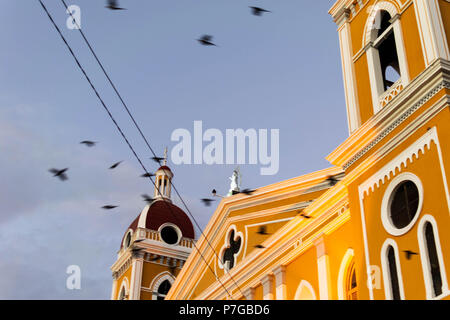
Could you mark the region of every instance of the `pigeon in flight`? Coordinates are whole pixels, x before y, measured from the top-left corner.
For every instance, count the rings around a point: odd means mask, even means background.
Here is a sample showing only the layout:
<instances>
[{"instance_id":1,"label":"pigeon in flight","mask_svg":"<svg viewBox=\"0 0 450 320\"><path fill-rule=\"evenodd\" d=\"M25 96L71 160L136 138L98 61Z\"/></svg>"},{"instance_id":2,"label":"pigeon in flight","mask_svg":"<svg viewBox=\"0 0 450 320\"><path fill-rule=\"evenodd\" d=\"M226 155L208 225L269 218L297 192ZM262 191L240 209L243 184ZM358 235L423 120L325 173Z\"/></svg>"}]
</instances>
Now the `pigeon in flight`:
<instances>
[{"instance_id":1,"label":"pigeon in flight","mask_svg":"<svg viewBox=\"0 0 450 320\"><path fill-rule=\"evenodd\" d=\"M265 226L260 226L257 232L255 233L262 235L269 235L271 234L267 233L267 227Z\"/></svg>"},{"instance_id":2,"label":"pigeon in flight","mask_svg":"<svg viewBox=\"0 0 450 320\"><path fill-rule=\"evenodd\" d=\"M155 176L155 174L151 173L144 173L146 174L142 174L141 177L145 178L149 178Z\"/></svg>"},{"instance_id":3,"label":"pigeon in flight","mask_svg":"<svg viewBox=\"0 0 450 320\"><path fill-rule=\"evenodd\" d=\"M253 15L258 16L262 16L263 13L267 13L272 12L265 9L258 7L250 6L249 8L253 9L251 10Z\"/></svg>"},{"instance_id":4,"label":"pigeon in flight","mask_svg":"<svg viewBox=\"0 0 450 320\"><path fill-rule=\"evenodd\" d=\"M337 185L335 184L339 181L335 178L333 177L335 176L328 176L326 180L329 182L330 186L332 186Z\"/></svg>"},{"instance_id":5,"label":"pigeon in flight","mask_svg":"<svg viewBox=\"0 0 450 320\"><path fill-rule=\"evenodd\" d=\"M151 159L159 164L161 164L161 160L162 161L166 159L162 157L153 156L155 157L152 157Z\"/></svg>"},{"instance_id":6,"label":"pigeon in flight","mask_svg":"<svg viewBox=\"0 0 450 320\"><path fill-rule=\"evenodd\" d=\"M307 215L304 213L300 213L299 215L304 218L307 219L311 219L312 217Z\"/></svg>"},{"instance_id":7,"label":"pigeon in flight","mask_svg":"<svg viewBox=\"0 0 450 320\"><path fill-rule=\"evenodd\" d=\"M149 195L145 194L141 195L143 199L143 200L149 204L150 204L156 199L151 198Z\"/></svg>"},{"instance_id":8,"label":"pigeon in flight","mask_svg":"<svg viewBox=\"0 0 450 320\"><path fill-rule=\"evenodd\" d=\"M119 161L121 162L114 163L109 169L114 169L118 167L123 161Z\"/></svg>"},{"instance_id":9,"label":"pigeon in flight","mask_svg":"<svg viewBox=\"0 0 450 320\"><path fill-rule=\"evenodd\" d=\"M249 189L245 189L239 192L240 193L247 195L252 195L256 190Z\"/></svg>"},{"instance_id":10,"label":"pigeon in flight","mask_svg":"<svg viewBox=\"0 0 450 320\"><path fill-rule=\"evenodd\" d=\"M117 0L108 0L107 2L107 6L104 7L107 8L111 10L127 10L124 8L119 7L118 2Z\"/></svg>"},{"instance_id":11,"label":"pigeon in flight","mask_svg":"<svg viewBox=\"0 0 450 320\"><path fill-rule=\"evenodd\" d=\"M405 253L407 260L410 260L413 254L414 255L418 255L418 253L408 250L404 250L403 252Z\"/></svg>"},{"instance_id":12,"label":"pigeon in flight","mask_svg":"<svg viewBox=\"0 0 450 320\"><path fill-rule=\"evenodd\" d=\"M204 35L200 38L196 40L201 44L205 46L218 46L212 42L212 40L213 36L209 35Z\"/></svg>"},{"instance_id":13,"label":"pigeon in flight","mask_svg":"<svg viewBox=\"0 0 450 320\"><path fill-rule=\"evenodd\" d=\"M202 199L201 200L205 206L209 207L213 201L216 201L213 199L204 198Z\"/></svg>"},{"instance_id":14,"label":"pigeon in flight","mask_svg":"<svg viewBox=\"0 0 450 320\"><path fill-rule=\"evenodd\" d=\"M95 146L95 145L97 142L86 140L79 143L82 144L83 144L88 147L92 147Z\"/></svg>"},{"instance_id":15,"label":"pigeon in flight","mask_svg":"<svg viewBox=\"0 0 450 320\"><path fill-rule=\"evenodd\" d=\"M258 249L262 249L266 248L262 245L258 244L258 245L253 246Z\"/></svg>"},{"instance_id":16,"label":"pigeon in flight","mask_svg":"<svg viewBox=\"0 0 450 320\"><path fill-rule=\"evenodd\" d=\"M67 172L68 168L61 169L61 170L53 168L52 168L48 170L50 171L49 172L53 173L53 176L56 177L57 177L62 181L68 180L68 176L66 174L66 170Z\"/></svg>"},{"instance_id":17,"label":"pigeon in flight","mask_svg":"<svg viewBox=\"0 0 450 320\"><path fill-rule=\"evenodd\" d=\"M113 209L118 207L119 206L110 205L106 205L102 207L102 209L109 210Z\"/></svg>"}]
</instances>

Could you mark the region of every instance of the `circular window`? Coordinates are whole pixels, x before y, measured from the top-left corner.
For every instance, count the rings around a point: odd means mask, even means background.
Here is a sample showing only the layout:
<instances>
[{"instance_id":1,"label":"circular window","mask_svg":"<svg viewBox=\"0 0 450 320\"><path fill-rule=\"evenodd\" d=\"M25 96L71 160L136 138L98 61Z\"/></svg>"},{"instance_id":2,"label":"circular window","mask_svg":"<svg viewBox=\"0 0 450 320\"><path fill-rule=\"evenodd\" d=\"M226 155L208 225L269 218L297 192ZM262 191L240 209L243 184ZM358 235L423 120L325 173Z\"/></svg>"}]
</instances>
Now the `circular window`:
<instances>
[{"instance_id":1,"label":"circular window","mask_svg":"<svg viewBox=\"0 0 450 320\"><path fill-rule=\"evenodd\" d=\"M411 229L418 217L422 205L423 191L421 183L418 177L410 173L404 173L393 180L387 189L382 203L383 211L382 218L385 229L390 233L394 235L402 235Z\"/></svg>"},{"instance_id":2,"label":"circular window","mask_svg":"<svg viewBox=\"0 0 450 320\"><path fill-rule=\"evenodd\" d=\"M417 186L411 180L407 180L402 182L396 187L394 192L392 198L389 210L390 212L390 218L393 224L396 228L401 229L407 226L414 218L417 213L418 206L419 202L419 192Z\"/></svg>"},{"instance_id":3,"label":"circular window","mask_svg":"<svg viewBox=\"0 0 450 320\"><path fill-rule=\"evenodd\" d=\"M166 226L162 228L160 232L162 240L168 244L169 244L173 245L178 243L179 239L179 234L176 229L172 226Z\"/></svg>"}]
</instances>

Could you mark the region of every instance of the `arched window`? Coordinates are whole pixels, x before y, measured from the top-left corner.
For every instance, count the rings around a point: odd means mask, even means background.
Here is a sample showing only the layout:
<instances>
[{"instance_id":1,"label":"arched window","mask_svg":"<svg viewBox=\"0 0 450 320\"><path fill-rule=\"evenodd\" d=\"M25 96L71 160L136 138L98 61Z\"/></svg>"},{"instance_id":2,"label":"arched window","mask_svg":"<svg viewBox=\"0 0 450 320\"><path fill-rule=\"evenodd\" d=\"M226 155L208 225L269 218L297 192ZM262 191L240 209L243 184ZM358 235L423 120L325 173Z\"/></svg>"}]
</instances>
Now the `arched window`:
<instances>
[{"instance_id":1,"label":"arched window","mask_svg":"<svg viewBox=\"0 0 450 320\"><path fill-rule=\"evenodd\" d=\"M125 300L126 295L125 288L126 287L122 287L122 288L119 295L119 300Z\"/></svg>"},{"instance_id":2,"label":"arched window","mask_svg":"<svg viewBox=\"0 0 450 320\"><path fill-rule=\"evenodd\" d=\"M171 284L168 280L164 280L160 285L157 290L157 300L164 300L171 287Z\"/></svg>"},{"instance_id":3,"label":"arched window","mask_svg":"<svg viewBox=\"0 0 450 320\"><path fill-rule=\"evenodd\" d=\"M357 295L357 289L358 291L356 276L355 264L352 262L348 270L348 272L346 282L346 299L349 300L358 300Z\"/></svg>"},{"instance_id":4,"label":"arched window","mask_svg":"<svg viewBox=\"0 0 450 320\"><path fill-rule=\"evenodd\" d=\"M383 10L379 12L380 28L377 33L377 38L374 42L374 46L378 51L380 62L381 72L383 79L383 91L385 91L391 87L400 77L400 69L396 43L393 27L390 14L386 11Z\"/></svg>"},{"instance_id":5,"label":"arched window","mask_svg":"<svg viewBox=\"0 0 450 320\"><path fill-rule=\"evenodd\" d=\"M430 222L427 222L424 228L426 244L426 247L428 255L428 260L433 287L434 296L439 296L442 292L442 280L439 261L437 252L433 227Z\"/></svg>"},{"instance_id":6,"label":"arched window","mask_svg":"<svg viewBox=\"0 0 450 320\"><path fill-rule=\"evenodd\" d=\"M378 112L390 99L386 100L386 96L394 96L408 84L409 80L409 74L407 65L402 32L400 21L400 15L395 6L385 0L374 6L374 10L369 16L366 26L365 45L367 57L371 88L374 112ZM389 93L384 94L387 90Z\"/></svg>"},{"instance_id":7,"label":"arched window","mask_svg":"<svg viewBox=\"0 0 450 320\"><path fill-rule=\"evenodd\" d=\"M400 292L399 279L398 277L397 262L394 249L391 245L389 245L386 254L387 254L388 270L389 279L390 285L391 296L393 300L399 300L401 299Z\"/></svg>"},{"instance_id":8,"label":"arched window","mask_svg":"<svg viewBox=\"0 0 450 320\"><path fill-rule=\"evenodd\" d=\"M433 216L427 214L423 216L419 224L418 231L418 239L422 264L426 289L426 295L427 299L432 299L437 297L448 291L448 287L444 263L437 225L436 221Z\"/></svg>"}]
</instances>

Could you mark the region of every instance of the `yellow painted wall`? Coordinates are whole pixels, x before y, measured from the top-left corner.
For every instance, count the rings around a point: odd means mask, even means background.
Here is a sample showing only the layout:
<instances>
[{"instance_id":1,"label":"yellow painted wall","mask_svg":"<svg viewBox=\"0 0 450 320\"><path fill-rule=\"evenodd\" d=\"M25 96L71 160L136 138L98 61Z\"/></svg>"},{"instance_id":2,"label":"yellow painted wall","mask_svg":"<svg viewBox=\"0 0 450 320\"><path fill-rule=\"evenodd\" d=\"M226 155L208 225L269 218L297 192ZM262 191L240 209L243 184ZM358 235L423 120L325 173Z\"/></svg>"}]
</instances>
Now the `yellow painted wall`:
<instances>
[{"instance_id":1,"label":"yellow painted wall","mask_svg":"<svg viewBox=\"0 0 450 320\"><path fill-rule=\"evenodd\" d=\"M317 257L316 248L313 246L300 255L292 262L286 266L287 297L288 300L294 300L297 289L300 284L301 280L305 280L309 282L314 289L317 300L319 297L318 271L317 262Z\"/></svg>"}]
</instances>

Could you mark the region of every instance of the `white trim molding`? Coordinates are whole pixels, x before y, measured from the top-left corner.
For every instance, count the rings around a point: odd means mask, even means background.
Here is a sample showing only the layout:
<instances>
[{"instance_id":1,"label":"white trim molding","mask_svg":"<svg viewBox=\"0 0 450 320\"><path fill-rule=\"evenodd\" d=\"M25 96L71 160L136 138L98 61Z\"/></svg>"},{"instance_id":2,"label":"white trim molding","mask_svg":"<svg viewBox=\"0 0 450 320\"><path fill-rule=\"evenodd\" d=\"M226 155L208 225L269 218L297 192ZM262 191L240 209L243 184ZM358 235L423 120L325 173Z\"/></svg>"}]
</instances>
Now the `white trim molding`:
<instances>
[{"instance_id":1,"label":"white trim molding","mask_svg":"<svg viewBox=\"0 0 450 320\"><path fill-rule=\"evenodd\" d=\"M395 261L399 288L400 298L403 300L405 300L404 288L399 255L399 250L396 242L392 239L388 238L384 243L381 249L381 259L383 278L384 282L385 296L387 300L393 300L389 263L387 255L387 251L389 247L393 248L395 256Z\"/></svg>"},{"instance_id":2,"label":"white trim molding","mask_svg":"<svg viewBox=\"0 0 450 320\"><path fill-rule=\"evenodd\" d=\"M438 226L435 218L431 215L427 214L422 217L420 221L418 226L417 235L419 246L421 259L427 299L438 299L442 296L445 296L449 294L448 284L447 280L446 273L439 234L438 230ZM435 296L433 286L433 281L431 275L431 271L429 255L425 234L425 227L426 223L430 223L433 229L434 239L436 249L438 258L439 264L440 273L442 281L442 292L440 296Z\"/></svg>"}]
</instances>

